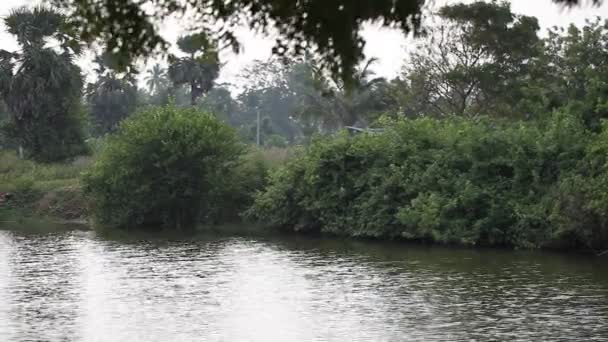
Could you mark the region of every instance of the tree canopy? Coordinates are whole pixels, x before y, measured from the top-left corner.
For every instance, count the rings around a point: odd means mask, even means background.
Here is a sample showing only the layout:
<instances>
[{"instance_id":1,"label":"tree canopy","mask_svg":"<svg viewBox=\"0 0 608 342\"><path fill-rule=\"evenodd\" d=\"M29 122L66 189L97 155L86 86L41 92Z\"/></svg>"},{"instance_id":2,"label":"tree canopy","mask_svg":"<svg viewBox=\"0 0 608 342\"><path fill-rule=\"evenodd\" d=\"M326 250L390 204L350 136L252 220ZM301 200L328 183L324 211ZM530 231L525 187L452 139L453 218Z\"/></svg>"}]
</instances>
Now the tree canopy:
<instances>
[{"instance_id":1,"label":"tree canopy","mask_svg":"<svg viewBox=\"0 0 608 342\"><path fill-rule=\"evenodd\" d=\"M135 72L125 73L118 73L112 68L113 62L105 52L95 58L96 67L95 72L97 77L97 81L88 85L85 93L88 104L91 117L94 125L92 133L100 135L113 131L119 122L135 111L137 103L137 89L135 76Z\"/></svg>"},{"instance_id":2,"label":"tree canopy","mask_svg":"<svg viewBox=\"0 0 608 342\"><path fill-rule=\"evenodd\" d=\"M65 25L65 17L53 9L40 6L31 9L24 7L13 10L4 20L10 34L15 35L21 47L21 51L15 53L0 49L0 94L7 106L10 118L7 130L32 157L44 161L53 161L67 158L81 153L85 150L80 113L80 104L83 82L80 68L73 61L75 55L80 52L78 41L71 36ZM55 49L49 46L48 41L51 37L60 42L60 49Z\"/></svg>"},{"instance_id":3,"label":"tree canopy","mask_svg":"<svg viewBox=\"0 0 608 342\"><path fill-rule=\"evenodd\" d=\"M365 22L375 22L387 27L398 28L404 32L417 34L421 32L422 13L426 0L310 0L304 1L282 0L235 0L231 1L203 0L194 1L160 0L127 1L123 0L49 0L67 10L82 38L88 41L101 40L109 51L114 51L120 56L123 64L127 64L132 57L149 55L167 46L165 39L159 34L158 23L172 15L183 15L188 12L194 16L192 30L210 35L239 52L240 46L234 34L235 26L245 25L265 33L277 33L277 39L272 52L281 55L299 55L312 48L320 59L323 67L345 80L349 80L358 64L364 60L365 40L361 34ZM583 0L553 0L554 2L568 6L579 4ZM602 0L592 0L596 5Z\"/></svg>"},{"instance_id":4,"label":"tree canopy","mask_svg":"<svg viewBox=\"0 0 608 342\"><path fill-rule=\"evenodd\" d=\"M180 50L189 56L178 58L171 58L171 63L167 74L175 86L186 85L190 86L191 105L195 107L196 101L199 97L208 93L214 85L214 81L218 78L220 69L220 63L215 42L210 39L204 34L194 34L179 38L177 44Z\"/></svg>"},{"instance_id":5,"label":"tree canopy","mask_svg":"<svg viewBox=\"0 0 608 342\"><path fill-rule=\"evenodd\" d=\"M480 114L509 115L518 110L517 104L522 97L523 86L529 82L531 63L541 53L542 45L537 33L539 27L537 18L513 14L508 3L486 2L477 2L470 4L458 4L442 7L439 11L439 25L428 28L429 35L418 43L418 49L413 52L405 66L402 76L405 97L402 102L411 112L438 116L460 115L475 116Z\"/></svg>"},{"instance_id":6,"label":"tree canopy","mask_svg":"<svg viewBox=\"0 0 608 342\"><path fill-rule=\"evenodd\" d=\"M146 85L150 94L158 93L165 85L166 81L166 70L163 69L160 64L156 63L153 68L147 71L146 80Z\"/></svg>"}]
</instances>

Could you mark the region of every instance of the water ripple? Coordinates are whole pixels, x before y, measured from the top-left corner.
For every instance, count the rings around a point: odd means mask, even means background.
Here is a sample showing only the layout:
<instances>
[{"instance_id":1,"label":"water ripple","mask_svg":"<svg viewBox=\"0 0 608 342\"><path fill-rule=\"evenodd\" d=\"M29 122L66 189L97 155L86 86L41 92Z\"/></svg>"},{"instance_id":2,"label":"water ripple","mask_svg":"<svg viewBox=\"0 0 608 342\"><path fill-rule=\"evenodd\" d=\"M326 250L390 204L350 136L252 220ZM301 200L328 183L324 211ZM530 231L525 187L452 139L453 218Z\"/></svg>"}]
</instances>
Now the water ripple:
<instances>
[{"instance_id":1,"label":"water ripple","mask_svg":"<svg viewBox=\"0 0 608 342\"><path fill-rule=\"evenodd\" d=\"M193 241L119 241L105 240L87 232L40 235L23 235L0 231L0 341L338 341L608 341L608 281L601 260L551 254L498 251L477 251L301 239L261 240L237 238Z\"/></svg>"}]
</instances>

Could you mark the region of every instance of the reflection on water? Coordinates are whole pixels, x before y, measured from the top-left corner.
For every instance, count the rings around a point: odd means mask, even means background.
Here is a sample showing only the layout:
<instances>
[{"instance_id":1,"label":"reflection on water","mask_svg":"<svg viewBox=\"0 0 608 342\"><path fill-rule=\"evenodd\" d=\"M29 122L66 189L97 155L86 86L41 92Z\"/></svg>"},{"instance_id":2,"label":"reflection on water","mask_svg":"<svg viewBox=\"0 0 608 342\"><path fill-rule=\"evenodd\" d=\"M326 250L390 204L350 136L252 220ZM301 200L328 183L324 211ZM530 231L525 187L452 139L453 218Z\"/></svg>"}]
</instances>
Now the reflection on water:
<instances>
[{"instance_id":1,"label":"reflection on water","mask_svg":"<svg viewBox=\"0 0 608 342\"><path fill-rule=\"evenodd\" d=\"M608 278L605 260L553 254L484 250L480 251L387 244L372 244L295 238L262 240L236 238L176 241L105 241L89 231L44 235L22 235L0 230L0 341L356 341L420 341L521 340L608 341Z\"/></svg>"}]
</instances>

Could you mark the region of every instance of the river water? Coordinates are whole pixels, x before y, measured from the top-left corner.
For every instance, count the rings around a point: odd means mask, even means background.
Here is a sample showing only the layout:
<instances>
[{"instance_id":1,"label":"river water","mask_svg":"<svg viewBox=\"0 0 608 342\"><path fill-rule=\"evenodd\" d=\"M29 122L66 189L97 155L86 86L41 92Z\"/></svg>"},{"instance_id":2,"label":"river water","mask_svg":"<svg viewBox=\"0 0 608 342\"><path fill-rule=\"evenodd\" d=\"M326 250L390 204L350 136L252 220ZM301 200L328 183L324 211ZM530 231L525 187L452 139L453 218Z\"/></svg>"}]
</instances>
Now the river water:
<instances>
[{"instance_id":1,"label":"river water","mask_svg":"<svg viewBox=\"0 0 608 342\"><path fill-rule=\"evenodd\" d=\"M94 232L77 231L37 235L0 231L0 341L272 341L608 341L608 259L549 253L461 249L301 238L219 238L167 240L141 238L128 241L98 237Z\"/></svg>"}]
</instances>

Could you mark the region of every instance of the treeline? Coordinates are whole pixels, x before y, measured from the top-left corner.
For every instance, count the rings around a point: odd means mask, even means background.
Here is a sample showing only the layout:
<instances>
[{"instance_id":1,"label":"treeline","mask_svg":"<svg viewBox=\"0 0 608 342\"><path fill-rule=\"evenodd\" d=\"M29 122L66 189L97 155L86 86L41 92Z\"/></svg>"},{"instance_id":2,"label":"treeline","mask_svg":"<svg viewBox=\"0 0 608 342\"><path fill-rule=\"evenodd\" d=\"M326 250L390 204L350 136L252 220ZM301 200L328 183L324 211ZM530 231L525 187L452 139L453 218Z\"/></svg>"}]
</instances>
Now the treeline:
<instances>
[{"instance_id":1,"label":"treeline","mask_svg":"<svg viewBox=\"0 0 608 342\"><path fill-rule=\"evenodd\" d=\"M184 36L177 42L183 56L170 58L166 71L159 64L146 72L146 89L137 87L137 69L119 69L116 57L106 51L96 59L97 80L85 87L73 59L82 51L78 40L65 31L64 18L49 8L19 9L4 21L23 47L19 53L1 52L0 90L3 96L4 144L24 149L28 157L44 162L68 159L87 150L89 137L103 137L93 165L83 178L84 190L94 199L97 218L104 224L121 227L159 227L188 229L199 223L220 223L244 218L295 231L319 232L347 236L416 240L473 245L495 245L517 247L582 247L597 250L608 245L607 133L602 121L608 113L608 24L598 18L581 27L553 28L541 39L537 18L513 14L507 2L479 2L445 6L437 12L438 23L430 26L406 61L402 74L389 81L372 73L373 58L356 70L347 83L324 73L311 54L300 60L259 62L243 72L242 91L235 95L228 85L215 84L221 67L215 42L202 35ZM271 167L248 146L259 139L262 146L291 147L296 155L279 167ZM342 129L348 126L379 129L353 136ZM42 17L48 20L45 30L34 29ZM51 38L60 43L60 49L46 46Z\"/></svg>"},{"instance_id":2,"label":"treeline","mask_svg":"<svg viewBox=\"0 0 608 342\"><path fill-rule=\"evenodd\" d=\"M606 89L608 50L606 25L600 18L590 21L583 27L551 28L545 38L540 38L537 18L513 14L507 2L477 2L445 6L437 12L436 23L428 26L426 36L416 41L416 49L404 58L404 67L400 75L392 80L376 77L372 71L376 59L371 59L357 69L348 83L330 76L317 66L314 55L306 55L302 60L257 62L242 72L241 79L233 85L216 84L221 67L215 42L200 34L181 37L177 43L180 54L168 60L167 68L156 65L145 72L145 87L138 87L140 71L133 68L121 69L119 57L104 51L95 59L95 82L85 86L81 71L73 62L85 49L69 29L68 20L52 8L41 7L16 9L4 20L9 32L17 37L22 49L16 53L3 51L0 57L3 132L3 145L8 145L8 137L37 160L61 160L85 151L84 140L114 131L120 121L146 105L192 106L211 113L237 129L242 141L256 142L259 121L260 143L268 147L307 143L313 135L333 133L346 126L371 127L381 115L412 118L425 117L445 118L454 116L474 118L482 116L498 117L516 121L540 119L563 107L581 116L589 130L598 131L606 110ZM232 91L236 85L240 92Z\"/></svg>"}]
</instances>

